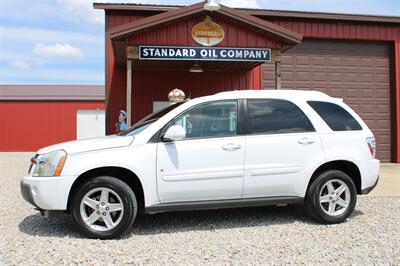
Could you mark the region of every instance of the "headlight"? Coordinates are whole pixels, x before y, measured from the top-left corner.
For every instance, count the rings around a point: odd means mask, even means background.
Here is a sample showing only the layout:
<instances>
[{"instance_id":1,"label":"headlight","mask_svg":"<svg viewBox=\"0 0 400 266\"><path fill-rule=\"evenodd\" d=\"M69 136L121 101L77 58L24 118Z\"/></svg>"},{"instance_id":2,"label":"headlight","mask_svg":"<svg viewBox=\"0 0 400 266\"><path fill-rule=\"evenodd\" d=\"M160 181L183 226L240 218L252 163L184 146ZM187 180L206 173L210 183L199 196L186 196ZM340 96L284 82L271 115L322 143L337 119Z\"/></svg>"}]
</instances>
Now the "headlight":
<instances>
[{"instance_id":1,"label":"headlight","mask_svg":"<svg viewBox=\"0 0 400 266\"><path fill-rule=\"evenodd\" d=\"M66 159L67 153L63 150L57 150L59 151L49 152L51 153L43 154L36 157L38 158L32 159L32 163L34 164L34 169L33 176L41 176L45 177L56 176L60 176L62 170Z\"/></svg>"}]
</instances>

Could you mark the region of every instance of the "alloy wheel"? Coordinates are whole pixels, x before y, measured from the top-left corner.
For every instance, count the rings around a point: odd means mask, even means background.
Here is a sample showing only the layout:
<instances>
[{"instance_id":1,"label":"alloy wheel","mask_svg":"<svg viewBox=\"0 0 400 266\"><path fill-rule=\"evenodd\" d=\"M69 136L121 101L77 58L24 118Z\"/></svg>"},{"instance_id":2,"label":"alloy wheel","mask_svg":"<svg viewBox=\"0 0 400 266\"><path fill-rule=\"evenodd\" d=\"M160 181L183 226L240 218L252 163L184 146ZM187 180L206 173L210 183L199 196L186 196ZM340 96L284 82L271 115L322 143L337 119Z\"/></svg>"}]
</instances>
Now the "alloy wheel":
<instances>
[{"instance_id":1,"label":"alloy wheel","mask_svg":"<svg viewBox=\"0 0 400 266\"><path fill-rule=\"evenodd\" d=\"M121 221L123 217L124 213L124 206L122 201L119 195L114 191L108 188L101 187L93 189L86 193L81 202L80 207L80 214L82 219L87 226L91 229L97 231L108 231L114 229Z\"/></svg>"},{"instance_id":2,"label":"alloy wheel","mask_svg":"<svg viewBox=\"0 0 400 266\"><path fill-rule=\"evenodd\" d=\"M332 179L325 183L322 188L320 192L319 199L320 205L323 211L327 214L331 216L336 216L340 215L346 211L350 204L351 197L351 193L349 188L347 184L343 181L338 179Z\"/></svg>"}]
</instances>

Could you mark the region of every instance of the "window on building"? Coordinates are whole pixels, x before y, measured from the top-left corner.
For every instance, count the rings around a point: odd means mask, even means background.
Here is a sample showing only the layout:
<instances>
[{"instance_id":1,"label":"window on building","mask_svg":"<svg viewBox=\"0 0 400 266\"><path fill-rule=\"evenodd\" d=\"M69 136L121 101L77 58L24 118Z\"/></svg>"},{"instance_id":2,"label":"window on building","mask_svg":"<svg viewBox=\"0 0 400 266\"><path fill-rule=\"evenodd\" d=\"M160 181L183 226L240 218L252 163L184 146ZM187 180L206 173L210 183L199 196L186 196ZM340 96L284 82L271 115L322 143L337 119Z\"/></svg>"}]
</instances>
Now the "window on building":
<instances>
[{"instance_id":1,"label":"window on building","mask_svg":"<svg viewBox=\"0 0 400 266\"><path fill-rule=\"evenodd\" d=\"M362 128L361 126L353 116L343 108L336 104L327 102L315 101L308 101L308 103L320 116L327 124L333 131L342 131L361 130Z\"/></svg>"},{"instance_id":2,"label":"window on building","mask_svg":"<svg viewBox=\"0 0 400 266\"><path fill-rule=\"evenodd\" d=\"M153 101L153 112L156 112L171 105L172 104L168 101Z\"/></svg>"},{"instance_id":3,"label":"window on building","mask_svg":"<svg viewBox=\"0 0 400 266\"><path fill-rule=\"evenodd\" d=\"M314 131L312 124L302 111L294 104L288 101L269 99L262 99L258 100L248 100L249 124L249 134L275 134L292 133L309 132Z\"/></svg>"}]
</instances>

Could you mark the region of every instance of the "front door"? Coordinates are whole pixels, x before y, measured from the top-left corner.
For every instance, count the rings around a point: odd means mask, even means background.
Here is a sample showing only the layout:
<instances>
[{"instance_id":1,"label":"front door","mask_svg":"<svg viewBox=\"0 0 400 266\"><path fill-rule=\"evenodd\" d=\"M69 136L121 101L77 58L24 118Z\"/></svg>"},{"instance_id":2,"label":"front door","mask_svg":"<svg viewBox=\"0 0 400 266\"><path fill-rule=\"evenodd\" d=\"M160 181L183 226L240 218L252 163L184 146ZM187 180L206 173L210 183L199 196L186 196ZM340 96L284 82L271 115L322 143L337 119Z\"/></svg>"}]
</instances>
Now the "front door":
<instances>
[{"instance_id":1,"label":"front door","mask_svg":"<svg viewBox=\"0 0 400 266\"><path fill-rule=\"evenodd\" d=\"M244 198L285 196L302 196L303 190L302 184L309 165L313 164L313 160L324 158L321 141L319 136L306 116L294 103L282 100L266 99L260 99L258 100L248 100L248 134L246 138L245 172L244 185Z\"/></svg>"},{"instance_id":2,"label":"front door","mask_svg":"<svg viewBox=\"0 0 400 266\"><path fill-rule=\"evenodd\" d=\"M226 100L207 103L196 106L180 115L167 125L164 132L172 125L182 125L187 132L184 140L172 142L162 142L158 143L157 160L157 181L159 198L162 203L233 199L241 198L243 190L244 158L245 147L244 136L238 136L238 102L234 100Z\"/></svg>"}]
</instances>

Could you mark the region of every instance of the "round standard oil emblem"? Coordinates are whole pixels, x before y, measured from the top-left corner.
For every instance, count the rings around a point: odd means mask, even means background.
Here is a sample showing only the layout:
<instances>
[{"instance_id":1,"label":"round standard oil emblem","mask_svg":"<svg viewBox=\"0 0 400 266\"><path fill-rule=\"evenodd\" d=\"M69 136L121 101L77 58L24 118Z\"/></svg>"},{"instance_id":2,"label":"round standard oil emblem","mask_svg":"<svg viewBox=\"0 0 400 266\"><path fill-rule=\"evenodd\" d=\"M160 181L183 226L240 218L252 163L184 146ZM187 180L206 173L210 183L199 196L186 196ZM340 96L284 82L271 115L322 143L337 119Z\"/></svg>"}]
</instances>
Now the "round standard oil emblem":
<instances>
[{"instance_id":1,"label":"round standard oil emblem","mask_svg":"<svg viewBox=\"0 0 400 266\"><path fill-rule=\"evenodd\" d=\"M224 39L225 34L223 28L218 24L212 21L212 19L208 15L205 20L205 21L199 23L193 27L192 32L192 36L195 41L200 44L206 46L214 46L222 42Z\"/></svg>"}]
</instances>

